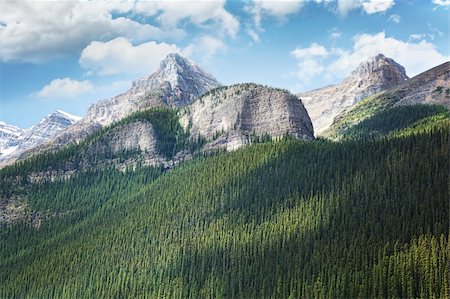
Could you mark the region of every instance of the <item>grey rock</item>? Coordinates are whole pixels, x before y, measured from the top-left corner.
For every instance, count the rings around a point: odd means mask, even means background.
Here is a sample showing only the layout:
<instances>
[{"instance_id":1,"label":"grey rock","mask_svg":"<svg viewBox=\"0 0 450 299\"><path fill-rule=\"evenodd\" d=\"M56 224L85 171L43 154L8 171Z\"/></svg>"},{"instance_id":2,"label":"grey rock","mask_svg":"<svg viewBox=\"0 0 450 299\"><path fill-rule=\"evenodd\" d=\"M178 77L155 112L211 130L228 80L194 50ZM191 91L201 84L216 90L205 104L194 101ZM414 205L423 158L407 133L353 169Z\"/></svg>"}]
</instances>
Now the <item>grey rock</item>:
<instances>
[{"instance_id":1,"label":"grey rock","mask_svg":"<svg viewBox=\"0 0 450 299\"><path fill-rule=\"evenodd\" d=\"M248 136L254 134L258 136L268 134L274 137L279 137L287 133L299 139L305 139L309 140L314 138L312 125L309 116L299 98L284 90L276 89L254 84L240 84L227 87L221 87L211 91L201 97L192 104L180 112L180 122L186 129L189 128L192 137L201 136L213 142L207 146L214 148L219 147L225 147L229 150L236 149L249 141Z\"/></svg>"},{"instance_id":2,"label":"grey rock","mask_svg":"<svg viewBox=\"0 0 450 299\"><path fill-rule=\"evenodd\" d=\"M363 62L342 83L303 93L298 95L302 100L310 116L313 123L315 134L319 135L328 129L333 122L335 117L343 113L363 99L369 96L398 85L404 83L408 78L403 67L391 59L380 54Z\"/></svg>"}]
</instances>

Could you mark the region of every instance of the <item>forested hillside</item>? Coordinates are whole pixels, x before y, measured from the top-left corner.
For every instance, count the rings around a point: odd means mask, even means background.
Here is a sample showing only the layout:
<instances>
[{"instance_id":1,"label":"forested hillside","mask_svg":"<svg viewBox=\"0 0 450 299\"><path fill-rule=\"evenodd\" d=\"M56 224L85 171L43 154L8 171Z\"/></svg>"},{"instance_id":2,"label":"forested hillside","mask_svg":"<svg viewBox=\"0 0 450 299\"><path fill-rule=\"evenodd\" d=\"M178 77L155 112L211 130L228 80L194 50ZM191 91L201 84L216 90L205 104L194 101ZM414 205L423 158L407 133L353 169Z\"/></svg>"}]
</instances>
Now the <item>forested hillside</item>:
<instances>
[{"instance_id":1,"label":"forested hillside","mask_svg":"<svg viewBox=\"0 0 450 299\"><path fill-rule=\"evenodd\" d=\"M2 227L0 233L0 298L21 297L117 298L136 297L159 298L200 298L399 297L446 298L450 295L449 274L450 253L449 234L449 159L450 121L443 121L406 134L373 139L346 140L338 143L322 140L307 142L286 138L282 140L250 145L234 152L196 158L167 172L157 168L142 168L134 172L121 172L111 169L80 174L62 182L31 184L24 178L24 193L29 203L29 209L41 215L43 220L39 226L24 223ZM26 166L1 171L3 181L13 178L17 181L26 174Z\"/></svg>"}]
</instances>

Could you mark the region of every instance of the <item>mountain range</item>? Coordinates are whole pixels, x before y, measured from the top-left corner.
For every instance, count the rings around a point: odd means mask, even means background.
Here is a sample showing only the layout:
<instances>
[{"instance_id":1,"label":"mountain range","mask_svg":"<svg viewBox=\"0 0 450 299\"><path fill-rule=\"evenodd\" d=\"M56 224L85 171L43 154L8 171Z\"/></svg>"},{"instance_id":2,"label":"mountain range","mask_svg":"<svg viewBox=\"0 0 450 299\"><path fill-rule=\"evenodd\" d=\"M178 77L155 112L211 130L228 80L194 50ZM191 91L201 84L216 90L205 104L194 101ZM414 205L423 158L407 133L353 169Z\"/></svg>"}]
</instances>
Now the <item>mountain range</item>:
<instances>
[{"instance_id":1,"label":"mountain range","mask_svg":"<svg viewBox=\"0 0 450 299\"><path fill-rule=\"evenodd\" d=\"M450 221L448 205L450 158L450 66L448 62L409 79L404 68L381 54L366 60L340 84L296 95L286 90L250 83L223 86L211 75L177 53L164 58L156 72L135 82L126 93L93 104L82 119L57 111L29 130L0 123L0 145L9 165L0 170L0 298L420 298L447 298L450 290Z\"/></svg>"},{"instance_id":2,"label":"mountain range","mask_svg":"<svg viewBox=\"0 0 450 299\"><path fill-rule=\"evenodd\" d=\"M160 64L159 68L150 75L133 82L132 87L126 92L110 99L97 102L90 107L85 117L80 119L61 112L55 112L55 117L59 116L61 123L54 127L44 125L53 118L49 116L38 125L17 137L21 129L3 125L2 152L0 159L0 165L9 165L17 159L24 159L43 152L54 152L60 150L70 144L78 144L94 133L136 112L157 107L163 107L179 109L178 116L185 130L189 129L192 138L202 137L207 141L203 149L208 150L221 148L234 149L250 142L250 135L262 136L264 133L276 138L287 133L297 138L310 140L323 134L327 135L345 115L361 101L369 97L384 91L398 102L406 104L427 103L435 103L449 106L448 83L448 63L436 68L441 71L436 75L437 70L433 69L411 79L408 78L404 68L393 60L380 54L361 63L342 83L299 94L295 96L287 91L254 84L239 84L225 88L210 74L190 61L177 54L169 54ZM140 142L124 142L125 149L136 149L141 147ZM144 130L150 140L157 141L150 130ZM425 78L428 84L421 84ZM159 159L150 159L156 163ZM362 120L357 118L354 123ZM408 90L407 94L401 90Z\"/></svg>"},{"instance_id":3,"label":"mountain range","mask_svg":"<svg viewBox=\"0 0 450 299\"><path fill-rule=\"evenodd\" d=\"M30 128L24 130L0 121L0 165L8 161L13 161L23 153L36 147L44 143L56 135L78 122L81 118L63 111L57 110L47 116L38 123Z\"/></svg>"}]
</instances>

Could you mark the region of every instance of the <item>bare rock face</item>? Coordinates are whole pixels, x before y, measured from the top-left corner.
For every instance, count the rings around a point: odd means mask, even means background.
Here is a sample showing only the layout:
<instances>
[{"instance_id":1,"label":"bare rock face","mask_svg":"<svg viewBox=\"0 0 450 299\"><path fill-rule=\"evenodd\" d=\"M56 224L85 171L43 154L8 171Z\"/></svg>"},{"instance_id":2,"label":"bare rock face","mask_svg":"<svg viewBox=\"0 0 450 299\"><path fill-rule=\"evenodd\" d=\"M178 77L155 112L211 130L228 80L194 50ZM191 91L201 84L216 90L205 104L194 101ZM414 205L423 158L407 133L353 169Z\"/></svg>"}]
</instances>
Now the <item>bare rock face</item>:
<instances>
[{"instance_id":1,"label":"bare rock face","mask_svg":"<svg viewBox=\"0 0 450 299\"><path fill-rule=\"evenodd\" d=\"M315 134L319 135L329 128L333 122L335 117L341 114L353 106L361 100L369 96L403 83L408 78L403 67L391 59L380 54L363 62L353 71L351 75L340 84L328 86L323 88L299 94L299 96L307 109L313 123Z\"/></svg>"},{"instance_id":2,"label":"bare rock face","mask_svg":"<svg viewBox=\"0 0 450 299\"><path fill-rule=\"evenodd\" d=\"M185 106L191 103L198 97L211 89L221 85L212 75L206 72L189 60L177 54L169 54L160 64L159 69L147 77L135 81L130 89L126 92L110 99L100 101L92 105L89 109L85 117L80 120L76 125L72 126L55 136L46 143L33 148L23 153L20 158L23 159L41 152L50 151L56 151L71 143L78 143L94 132L105 126L109 125L126 117L135 112L155 107L180 107Z\"/></svg>"},{"instance_id":3,"label":"bare rock face","mask_svg":"<svg viewBox=\"0 0 450 299\"><path fill-rule=\"evenodd\" d=\"M90 145L87 151L90 154L95 155L99 153L106 152L118 153L122 151L139 150L148 153L148 154L156 157L158 154L156 146L157 140L152 124L147 121L136 121L113 129L99 140Z\"/></svg>"},{"instance_id":4,"label":"bare rock face","mask_svg":"<svg viewBox=\"0 0 450 299\"><path fill-rule=\"evenodd\" d=\"M376 113L400 106L419 104L433 104L445 106L450 109L450 62L447 62L424 72L408 80L397 86L386 90L364 100L360 104L353 107L335 117L333 124L321 135L335 139L339 139L343 132L349 128L372 116Z\"/></svg>"},{"instance_id":5,"label":"bare rock face","mask_svg":"<svg viewBox=\"0 0 450 299\"><path fill-rule=\"evenodd\" d=\"M202 136L212 141L207 147L215 148L224 147L230 150L237 148L248 142L250 135L262 136L267 133L273 137L278 137L288 133L296 138L309 140L314 138L312 125L309 117L302 103L298 98L287 91L254 84L239 84L232 86L218 88L209 92L180 112L180 122L186 128L190 128L191 136Z\"/></svg>"},{"instance_id":6,"label":"bare rock face","mask_svg":"<svg viewBox=\"0 0 450 299\"><path fill-rule=\"evenodd\" d=\"M171 53L160 64L160 68L149 76L135 81L132 86L128 91L109 100L104 100L92 105L89 109L83 122L90 123L96 122L104 126L123 118L134 112L152 107L175 107L186 106L199 96L211 89L220 86L220 83L212 76L190 61L177 54Z\"/></svg>"},{"instance_id":7,"label":"bare rock face","mask_svg":"<svg viewBox=\"0 0 450 299\"><path fill-rule=\"evenodd\" d=\"M414 77L400 85L392 89L386 91L385 94L391 99L395 100L394 106L420 104L432 104L443 105L450 109L450 62L445 63L424 72Z\"/></svg>"}]
</instances>

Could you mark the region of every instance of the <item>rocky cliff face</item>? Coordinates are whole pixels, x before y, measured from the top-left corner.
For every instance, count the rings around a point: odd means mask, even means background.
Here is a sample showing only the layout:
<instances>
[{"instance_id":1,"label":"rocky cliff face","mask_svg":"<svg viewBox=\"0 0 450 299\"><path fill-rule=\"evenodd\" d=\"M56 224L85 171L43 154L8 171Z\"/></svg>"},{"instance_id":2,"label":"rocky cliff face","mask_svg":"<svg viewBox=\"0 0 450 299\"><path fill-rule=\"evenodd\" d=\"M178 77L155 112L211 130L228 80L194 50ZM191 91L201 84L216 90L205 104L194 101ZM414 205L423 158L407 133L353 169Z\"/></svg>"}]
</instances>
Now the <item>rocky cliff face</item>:
<instances>
[{"instance_id":1,"label":"rocky cliff face","mask_svg":"<svg viewBox=\"0 0 450 299\"><path fill-rule=\"evenodd\" d=\"M224 147L229 150L237 148L244 144L249 142L249 135L261 136L267 133L274 137L281 136L287 133L297 138L310 140L314 138L312 125L309 117L302 103L298 98L287 91L276 89L254 84L239 84L233 86L217 88L201 97L192 104L180 112L180 120L183 126L189 128L192 136L202 136L209 140L213 140L208 146L213 147Z\"/></svg>"},{"instance_id":2,"label":"rocky cliff face","mask_svg":"<svg viewBox=\"0 0 450 299\"><path fill-rule=\"evenodd\" d=\"M108 100L104 100L92 105L82 123L98 123L103 126L108 125L136 111L147 108L160 106L169 107L177 107L189 105L196 98L211 89L220 86L220 83L212 76L190 61L177 54L169 54L160 64L159 69L149 76L135 81L132 86L127 92Z\"/></svg>"},{"instance_id":3,"label":"rocky cliff face","mask_svg":"<svg viewBox=\"0 0 450 299\"><path fill-rule=\"evenodd\" d=\"M395 102L394 106L418 104L432 104L443 105L450 109L450 61L422 73L414 77L400 85L385 92L385 96L390 98Z\"/></svg>"},{"instance_id":4,"label":"rocky cliff face","mask_svg":"<svg viewBox=\"0 0 450 299\"><path fill-rule=\"evenodd\" d=\"M408 80L397 86L393 87L366 99L335 117L333 123L323 134L323 136L338 139L345 131L379 112L384 111L399 106L419 104L435 104L445 106L450 109L450 61L426 71Z\"/></svg>"},{"instance_id":5,"label":"rocky cliff face","mask_svg":"<svg viewBox=\"0 0 450 299\"><path fill-rule=\"evenodd\" d=\"M188 105L195 99L209 90L221 85L212 75L206 72L189 60L177 54L169 54L160 64L159 69L147 77L138 80L133 83L131 88L126 92L110 99L100 101L92 105L89 109L85 117L75 125L60 133L46 143L25 152L21 156L22 159L44 151L56 151L69 144L74 143L78 143L94 132L105 126L109 125L137 111L144 110L153 107L179 107Z\"/></svg>"},{"instance_id":6,"label":"rocky cliff face","mask_svg":"<svg viewBox=\"0 0 450 299\"><path fill-rule=\"evenodd\" d=\"M59 110L49 115L36 125L26 130L17 130L15 131L9 130L11 138L3 146L0 158L0 164L7 163L16 159L23 153L31 149L44 143L49 140L60 132L79 121L81 118Z\"/></svg>"},{"instance_id":7,"label":"rocky cliff face","mask_svg":"<svg viewBox=\"0 0 450 299\"><path fill-rule=\"evenodd\" d=\"M341 114L357 103L361 100L369 96L400 84L404 83L408 78L403 67L391 59L381 54L371 58L362 63L353 71L349 77L339 84L330 86L308 92L302 93L298 95L302 100L313 122L315 134L319 135L329 128L333 122L335 117Z\"/></svg>"}]
</instances>

